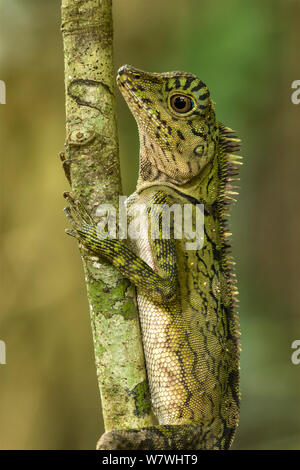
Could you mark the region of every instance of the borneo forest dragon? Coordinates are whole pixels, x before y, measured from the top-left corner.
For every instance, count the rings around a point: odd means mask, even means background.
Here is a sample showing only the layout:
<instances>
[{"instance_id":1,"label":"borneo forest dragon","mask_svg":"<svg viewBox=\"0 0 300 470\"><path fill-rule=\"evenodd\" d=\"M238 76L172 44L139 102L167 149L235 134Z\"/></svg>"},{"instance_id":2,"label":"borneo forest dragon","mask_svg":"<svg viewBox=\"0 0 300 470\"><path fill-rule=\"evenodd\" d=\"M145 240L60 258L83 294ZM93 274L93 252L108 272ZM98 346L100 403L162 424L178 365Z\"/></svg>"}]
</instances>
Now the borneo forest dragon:
<instances>
[{"instance_id":1,"label":"borneo forest dragon","mask_svg":"<svg viewBox=\"0 0 300 470\"><path fill-rule=\"evenodd\" d=\"M102 237L91 217L80 210L71 197L66 195L71 207L66 208L66 213L75 230L69 233L95 254L109 260L136 286L143 345L153 409L159 425L148 428L112 431L103 435L98 444L98 449L229 449L238 423L239 405L239 325L236 311L237 293L234 263L229 250L227 223L228 207L237 193L238 169L241 157L233 154L239 149L240 142L232 130L216 120L213 101L205 84L194 75L185 72L149 73L124 65L118 72L117 83L138 125L140 141L140 168L136 191L128 200L128 206L137 203L146 204L148 217L156 218L161 229L161 213L157 207L190 204L195 207L202 203L204 208L204 232L203 245L194 250L186 250L186 238L178 239L173 235L168 239L163 237L160 229L157 238L150 237L127 241Z\"/></svg>"}]
</instances>

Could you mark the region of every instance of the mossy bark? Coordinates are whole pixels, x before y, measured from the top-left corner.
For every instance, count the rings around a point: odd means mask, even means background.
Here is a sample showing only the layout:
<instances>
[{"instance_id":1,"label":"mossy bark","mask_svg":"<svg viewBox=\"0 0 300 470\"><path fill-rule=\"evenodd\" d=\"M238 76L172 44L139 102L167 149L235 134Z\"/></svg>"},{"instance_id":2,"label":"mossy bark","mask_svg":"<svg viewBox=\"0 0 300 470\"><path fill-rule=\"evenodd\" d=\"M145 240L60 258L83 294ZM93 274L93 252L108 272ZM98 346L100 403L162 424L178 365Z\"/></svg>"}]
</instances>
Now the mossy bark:
<instances>
[{"instance_id":1,"label":"mossy bark","mask_svg":"<svg viewBox=\"0 0 300 470\"><path fill-rule=\"evenodd\" d=\"M115 91L113 71L112 44L113 37L111 0L62 0L62 29L64 48L66 103L66 136L65 169L69 172L73 196L81 201L94 217L97 206L102 203L112 203L116 208L121 188L115 108ZM123 428L138 428L151 425L152 421L150 401L143 354L139 324L135 302L134 287L114 267L82 250L81 254L83 261L90 311L98 380L102 402L102 407L106 431Z\"/></svg>"}]
</instances>

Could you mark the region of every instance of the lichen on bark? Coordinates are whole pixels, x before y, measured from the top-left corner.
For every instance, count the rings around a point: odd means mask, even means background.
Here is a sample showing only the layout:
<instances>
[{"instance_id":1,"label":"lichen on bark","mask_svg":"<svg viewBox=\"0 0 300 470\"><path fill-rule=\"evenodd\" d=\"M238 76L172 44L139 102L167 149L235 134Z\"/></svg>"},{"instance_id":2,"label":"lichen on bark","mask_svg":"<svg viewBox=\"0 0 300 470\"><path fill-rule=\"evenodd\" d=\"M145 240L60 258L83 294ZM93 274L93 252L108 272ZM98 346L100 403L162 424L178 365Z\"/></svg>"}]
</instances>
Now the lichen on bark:
<instances>
[{"instance_id":1,"label":"lichen on bark","mask_svg":"<svg viewBox=\"0 0 300 470\"><path fill-rule=\"evenodd\" d=\"M122 193L119 164L117 132L115 112L115 91L113 71L112 41L113 37L111 0L62 0L62 28L64 51L66 103L66 138L64 167L69 174L73 196L81 201L94 217L96 209L101 203L110 203L117 206L118 196ZM106 431L123 428L138 428L151 425L152 421L149 391L146 376L139 323L135 302L135 292L133 286L112 266L81 249L85 275L94 345L97 374L101 397L105 428Z\"/></svg>"}]
</instances>

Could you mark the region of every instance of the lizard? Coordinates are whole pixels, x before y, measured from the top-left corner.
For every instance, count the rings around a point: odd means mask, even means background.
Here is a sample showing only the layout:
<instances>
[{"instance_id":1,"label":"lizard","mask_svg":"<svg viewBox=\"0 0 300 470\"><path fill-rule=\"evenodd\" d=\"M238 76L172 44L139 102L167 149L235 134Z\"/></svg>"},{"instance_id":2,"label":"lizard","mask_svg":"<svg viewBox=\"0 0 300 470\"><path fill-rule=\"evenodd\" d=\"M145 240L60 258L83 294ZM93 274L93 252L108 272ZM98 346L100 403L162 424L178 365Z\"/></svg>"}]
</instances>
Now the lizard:
<instances>
[{"instance_id":1,"label":"lizard","mask_svg":"<svg viewBox=\"0 0 300 470\"><path fill-rule=\"evenodd\" d=\"M170 450L193 449L229 449L238 426L240 397L239 384L239 322L237 310L238 294L234 269L235 264L230 250L228 224L228 209L237 193L238 170L242 158L234 153L240 149L240 141L233 130L216 120L214 104L206 85L193 74L183 72L149 73L127 65L118 70L117 83L137 123L140 142L139 174L135 193L128 198L127 209L138 203L147 206L147 217L157 221L158 232L154 238L147 227L146 236L135 239L123 240L105 238L90 215L66 192L69 206L64 209L73 229L66 232L77 238L83 246L97 256L106 258L115 266L136 286L138 307L144 353L153 409L158 424L147 428L114 430L103 434L98 443L97 449L157 449ZM200 203L204 211L203 243L192 250L186 250L187 235L179 239L172 234L168 239L162 235L162 207L173 207L173 203L182 208L189 203L195 212ZM171 224L173 229L175 224L173 217Z\"/></svg>"}]
</instances>

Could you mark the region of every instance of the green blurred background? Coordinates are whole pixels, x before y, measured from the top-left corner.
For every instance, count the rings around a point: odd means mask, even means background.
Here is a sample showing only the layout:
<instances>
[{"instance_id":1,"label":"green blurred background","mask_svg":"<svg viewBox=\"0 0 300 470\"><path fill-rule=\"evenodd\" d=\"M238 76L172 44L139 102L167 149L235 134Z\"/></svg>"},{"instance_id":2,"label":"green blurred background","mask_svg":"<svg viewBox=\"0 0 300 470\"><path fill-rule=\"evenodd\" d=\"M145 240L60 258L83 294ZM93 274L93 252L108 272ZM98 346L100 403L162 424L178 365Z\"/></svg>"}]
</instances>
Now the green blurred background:
<instances>
[{"instance_id":1,"label":"green blurred background","mask_svg":"<svg viewBox=\"0 0 300 470\"><path fill-rule=\"evenodd\" d=\"M240 425L234 445L234 449L300 449L300 367L291 363L291 342L300 337L299 194L299 127L300 107L291 103L291 82L300 78L299 43L300 1L296 0L212 0L151 0L114 0L115 67L128 63L150 71L186 70L196 74L210 86L219 120L236 129L243 142L244 163L239 201L233 210L232 221L234 254L238 263L242 339L241 372L242 399ZM64 145L65 129L63 53L60 29L60 0L0 0L0 78L7 84L7 104L0 107L1 177L1 299L0 338L7 344L7 365L0 365L0 449L93 449L103 427L94 363L88 307L81 263L76 246L63 232L66 224L62 211L64 204L62 192L68 187L58 157ZM135 124L118 91L118 116L122 173L125 195L133 192L137 176L138 137Z\"/></svg>"}]
</instances>

